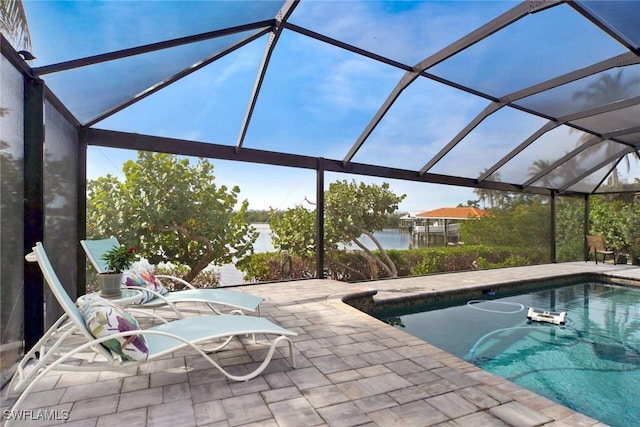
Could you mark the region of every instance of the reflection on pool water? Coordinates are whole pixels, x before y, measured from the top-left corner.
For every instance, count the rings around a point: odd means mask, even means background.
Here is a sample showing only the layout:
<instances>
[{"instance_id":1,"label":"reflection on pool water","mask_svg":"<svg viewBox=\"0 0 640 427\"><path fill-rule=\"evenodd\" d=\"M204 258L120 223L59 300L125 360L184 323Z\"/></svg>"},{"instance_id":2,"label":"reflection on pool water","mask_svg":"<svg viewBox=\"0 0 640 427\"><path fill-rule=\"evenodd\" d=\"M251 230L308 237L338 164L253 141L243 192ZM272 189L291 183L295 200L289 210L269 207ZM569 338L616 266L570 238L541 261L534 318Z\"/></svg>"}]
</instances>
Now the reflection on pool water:
<instances>
[{"instance_id":1,"label":"reflection on pool water","mask_svg":"<svg viewBox=\"0 0 640 427\"><path fill-rule=\"evenodd\" d=\"M613 426L637 426L640 419L640 400L637 395L640 382L640 289L592 283L536 291L526 294L502 297L499 292L482 300L461 301L459 305L447 307L423 306L424 311L406 314L395 312L373 313L379 318L488 371L591 417ZM556 312L567 311L567 321L565 326L527 321L527 307Z\"/></svg>"}]
</instances>

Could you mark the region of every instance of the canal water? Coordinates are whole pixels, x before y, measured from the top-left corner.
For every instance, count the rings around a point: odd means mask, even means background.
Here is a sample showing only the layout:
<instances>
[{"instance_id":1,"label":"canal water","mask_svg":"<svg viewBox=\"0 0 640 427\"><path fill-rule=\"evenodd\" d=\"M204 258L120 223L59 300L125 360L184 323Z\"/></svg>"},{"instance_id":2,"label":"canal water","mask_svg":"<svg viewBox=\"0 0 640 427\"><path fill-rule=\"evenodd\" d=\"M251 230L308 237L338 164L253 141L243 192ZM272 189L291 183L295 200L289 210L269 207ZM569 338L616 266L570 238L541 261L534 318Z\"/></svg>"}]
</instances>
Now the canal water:
<instances>
[{"instance_id":1,"label":"canal water","mask_svg":"<svg viewBox=\"0 0 640 427\"><path fill-rule=\"evenodd\" d=\"M406 231L398 229L385 229L374 234L385 249L406 249L410 248L411 242L410 236ZM271 236L271 230L269 225L264 223L256 223L252 224L260 234L254 244L254 252L258 253L273 252L279 250L273 247ZM221 267L214 268L221 274L221 286L235 285L244 283L241 272L235 268L234 264L228 264ZM369 249L376 249L375 244L367 236L361 236L360 241ZM353 245L348 247L358 249L357 246Z\"/></svg>"},{"instance_id":2,"label":"canal water","mask_svg":"<svg viewBox=\"0 0 640 427\"><path fill-rule=\"evenodd\" d=\"M398 229L385 229L379 232L375 232L374 235L380 242L385 249L408 249L410 246L410 239L409 235L406 231ZM258 253L267 252L273 252L277 250L273 246L271 238L271 230L269 224L251 224L260 233L254 245L254 252ZM360 241L369 249L376 249L375 244L366 236L361 236ZM354 244L353 249L357 248Z\"/></svg>"}]
</instances>

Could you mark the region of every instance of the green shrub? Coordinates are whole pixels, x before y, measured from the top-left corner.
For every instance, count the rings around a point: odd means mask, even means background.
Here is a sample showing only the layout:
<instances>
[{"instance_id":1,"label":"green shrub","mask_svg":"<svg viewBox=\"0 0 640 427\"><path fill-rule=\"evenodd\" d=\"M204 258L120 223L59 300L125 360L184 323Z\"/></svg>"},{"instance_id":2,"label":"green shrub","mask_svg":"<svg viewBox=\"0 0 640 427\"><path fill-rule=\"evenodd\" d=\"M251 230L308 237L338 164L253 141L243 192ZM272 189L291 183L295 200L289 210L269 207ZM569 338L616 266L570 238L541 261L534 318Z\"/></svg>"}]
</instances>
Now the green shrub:
<instances>
[{"instance_id":1,"label":"green shrub","mask_svg":"<svg viewBox=\"0 0 640 427\"><path fill-rule=\"evenodd\" d=\"M278 252L270 252L266 253L257 253L246 256L244 259L236 264L236 268L243 272L243 280L247 282L261 282L278 281L283 279L283 272L281 264L281 254ZM295 255L291 257L291 271L288 278L295 279L302 279L315 277L315 261L308 258L299 257Z\"/></svg>"},{"instance_id":2,"label":"green shrub","mask_svg":"<svg viewBox=\"0 0 640 427\"><path fill-rule=\"evenodd\" d=\"M545 256L548 258L544 250L528 248L500 247L499 248L482 245L464 246L442 248L432 248L422 249L424 253L423 259L414 266L411 271L411 275L417 275L469 270L476 268L483 269L512 266L527 265L545 262Z\"/></svg>"},{"instance_id":3,"label":"green shrub","mask_svg":"<svg viewBox=\"0 0 640 427\"><path fill-rule=\"evenodd\" d=\"M470 270L477 268L482 269L535 264L548 262L548 248L493 247L482 245L462 245L453 247L424 248L401 250L390 250L386 252L396 266L399 277L407 276ZM383 269L377 268L375 272L363 251L332 251L325 253L325 277L346 282L369 280L373 278L385 278L389 276ZM253 254L237 264L237 268L244 272L244 281L261 282L282 280L279 252ZM315 278L315 259L292 256L292 278Z\"/></svg>"},{"instance_id":4,"label":"green shrub","mask_svg":"<svg viewBox=\"0 0 640 427\"><path fill-rule=\"evenodd\" d=\"M509 255L501 261L495 262L489 261L483 257L478 257L477 264L479 269L487 269L518 266L527 265L531 264L523 256L515 255Z\"/></svg>"},{"instance_id":5,"label":"green shrub","mask_svg":"<svg viewBox=\"0 0 640 427\"><path fill-rule=\"evenodd\" d=\"M340 251L336 250L325 254L325 276L332 279L347 282L367 280L378 277L379 272L376 265L372 269L372 265L363 251Z\"/></svg>"},{"instance_id":6,"label":"green shrub","mask_svg":"<svg viewBox=\"0 0 640 427\"><path fill-rule=\"evenodd\" d=\"M236 264L237 269L243 272L243 280L251 282L268 281L276 280L275 277L279 277L280 273L279 258L276 253L270 252L268 253L256 253L247 256Z\"/></svg>"},{"instance_id":7,"label":"green shrub","mask_svg":"<svg viewBox=\"0 0 640 427\"><path fill-rule=\"evenodd\" d=\"M414 266L418 264L424 257L422 249L415 249L399 250L395 249L393 250L388 250L387 253L396 266L399 277L412 275L410 274Z\"/></svg>"}]
</instances>

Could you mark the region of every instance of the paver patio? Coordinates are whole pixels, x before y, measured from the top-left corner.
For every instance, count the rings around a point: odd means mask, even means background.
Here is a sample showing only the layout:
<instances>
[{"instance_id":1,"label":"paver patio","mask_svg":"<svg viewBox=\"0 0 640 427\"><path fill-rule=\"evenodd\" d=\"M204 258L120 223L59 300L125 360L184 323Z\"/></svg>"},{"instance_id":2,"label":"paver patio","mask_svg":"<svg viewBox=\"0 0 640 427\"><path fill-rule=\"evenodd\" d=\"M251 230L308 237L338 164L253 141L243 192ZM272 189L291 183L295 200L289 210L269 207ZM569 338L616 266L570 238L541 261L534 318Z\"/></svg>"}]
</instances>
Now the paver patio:
<instances>
[{"instance_id":1,"label":"paver patio","mask_svg":"<svg viewBox=\"0 0 640 427\"><path fill-rule=\"evenodd\" d=\"M262 315L300 334L294 340L298 368L292 369L287 358L287 347L283 345L263 375L247 382L232 382L188 351L123 372L78 373L52 373L42 381L20 409L68 411L67 426L234 426L249 425L272 426L345 426L368 425L393 426L587 426L603 424L482 370L394 327L388 325L344 303L343 297L354 294L368 295L377 290L376 299L401 298L481 286L495 286L516 280L548 278L560 275L573 275L589 271L640 281L640 267L577 262L482 271L475 271L351 284L328 280L310 280L245 286L238 289L264 296ZM266 348L247 339L237 342L218 355L218 362L236 372L246 372L258 364ZM17 424L39 426L63 424L66 420L48 421L39 420ZM7 411L14 399L5 399L3 394L2 409Z\"/></svg>"}]
</instances>

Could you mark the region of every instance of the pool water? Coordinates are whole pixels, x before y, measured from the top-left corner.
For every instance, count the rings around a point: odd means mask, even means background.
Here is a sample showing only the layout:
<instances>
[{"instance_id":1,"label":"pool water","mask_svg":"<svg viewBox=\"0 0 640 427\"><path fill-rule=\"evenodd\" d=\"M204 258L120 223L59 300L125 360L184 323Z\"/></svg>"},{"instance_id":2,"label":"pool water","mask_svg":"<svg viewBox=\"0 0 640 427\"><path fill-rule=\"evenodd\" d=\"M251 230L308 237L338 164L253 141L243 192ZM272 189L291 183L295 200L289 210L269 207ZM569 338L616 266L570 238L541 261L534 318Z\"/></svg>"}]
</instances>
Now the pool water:
<instances>
[{"instance_id":1,"label":"pool water","mask_svg":"<svg viewBox=\"0 0 640 427\"><path fill-rule=\"evenodd\" d=\"M498 290L494 296L485 295L479 300L461 301L459 305L447 307L423 306L424 311L408 314L387 312L373 314L378 318L478 366L483 369L607 424L614 426L640 425L640 417L640 289L594 283L589 283L537 291L521 295L501 296ZM565 326L527 321L527 307L556 312L567 311L567 321Z\"/></svg>"}]
</instances>

